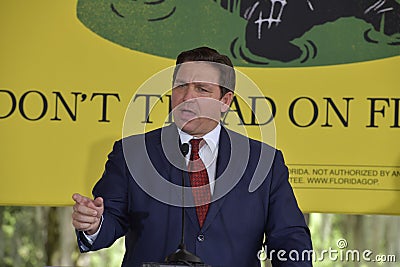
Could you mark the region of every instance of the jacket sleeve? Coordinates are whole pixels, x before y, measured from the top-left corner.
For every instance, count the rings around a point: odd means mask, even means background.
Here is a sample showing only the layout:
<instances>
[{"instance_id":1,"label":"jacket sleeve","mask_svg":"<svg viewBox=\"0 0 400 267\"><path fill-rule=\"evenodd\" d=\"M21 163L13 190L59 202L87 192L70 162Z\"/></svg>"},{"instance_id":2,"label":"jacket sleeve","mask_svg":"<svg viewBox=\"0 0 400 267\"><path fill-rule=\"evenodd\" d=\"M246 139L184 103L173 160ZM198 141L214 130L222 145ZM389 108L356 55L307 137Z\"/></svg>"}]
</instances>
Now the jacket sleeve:
<instances>
[{"instance_id":1,"label":"jacket sleeve","mask_svg":"<svg viewBox=\"0 0 400 267\"><path fill-rule=\"evenodd\" d=\"M92 245L85 242L84 237L77 232L78 244L81 252L92 251L98 250L112 245L116 240L127 232L128 226L128 196L130 177L126 167L122 146L122 142L118 141L114 145L112 152L108 155L108 159L106 163L105 170L100 180L96 184L92 192L94 197L102 197L104 200L104 206L103 221L98 236Z\"/></svg>"},{"instance_id":2,"label":"jacket sleeve","mask_svg":"<svg viewBox=\"0 0 400 267\"><path fill-rule=\"evenodd\" d=\"M312 246L310 232L307 226L303 215L299 208L291 186L288 180L288 169L286 166L281 152L277 150L271 172L271 182L269 196L268 219L266 229L266 256L271 259L273 267L306 266L312 266Z\"/></svg>"}]
</instances>

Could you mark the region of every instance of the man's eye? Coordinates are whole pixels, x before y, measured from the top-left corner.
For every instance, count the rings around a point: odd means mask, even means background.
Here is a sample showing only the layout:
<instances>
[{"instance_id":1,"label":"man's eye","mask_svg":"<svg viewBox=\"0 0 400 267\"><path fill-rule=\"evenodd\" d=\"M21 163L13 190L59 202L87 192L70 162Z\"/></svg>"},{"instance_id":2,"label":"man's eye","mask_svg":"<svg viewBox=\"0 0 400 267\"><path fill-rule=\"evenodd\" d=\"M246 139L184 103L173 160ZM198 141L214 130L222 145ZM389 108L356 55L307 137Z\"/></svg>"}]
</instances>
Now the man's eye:
<instances>
[{"instance_id":1,"label":"man's eye","mask_svg":"<svg viewBox=\"0 0 400 267\"><path fill-rule=\"evenodd\" d=\"M184 88L188 85L186 84L180 84L175 87L176 88Z\"/></svg>"},{"instance_id":2,"label":"man's eye","mask_svg":"<svg viewBox=\"0 0 400 267\"><path fill-rule=\"evenodd\" d=\"M198 87L198 90L202 92L209 92L209 90L203 87Z\"/></svg>"}]
</instances>

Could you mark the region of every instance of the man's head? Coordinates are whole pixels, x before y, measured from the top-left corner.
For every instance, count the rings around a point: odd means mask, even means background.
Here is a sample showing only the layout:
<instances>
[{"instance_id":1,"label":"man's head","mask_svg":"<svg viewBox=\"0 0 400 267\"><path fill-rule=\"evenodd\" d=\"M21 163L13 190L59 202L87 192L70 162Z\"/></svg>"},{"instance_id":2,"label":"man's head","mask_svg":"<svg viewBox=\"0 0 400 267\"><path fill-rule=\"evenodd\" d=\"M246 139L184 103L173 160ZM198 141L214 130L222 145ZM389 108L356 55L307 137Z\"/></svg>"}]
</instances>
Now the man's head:
<instances>
[{"instance_id":1,"label":"man's head","mask_svg":"<svg viewBox=\"0 0 400 267\"><path fill-rule=\"evenodd\" d=\"M195 49L183 52L178 56L173 76L172 105L175 121L179 128L188 133L194 136L202 136L211 131L218 124L222 113L227 111L233 98L233 92L235 84L235 74L232 63L227 56L219 54L216 50L205 47L201 47Z\"/></svg>"},{"instance_id":2,"label":"man's head","mask_svg":"<svg viewBox=\"0 0 400 267\"><path fill-rule=\"evenodd\" d=\"M219 84L221 89L221 97L228 92L231 91L233 92L235 89L235 84L236 80L234 67L229 57L220 53L214 49L207 47L201 47L182 52L178 56L176 62L176 67L174 71L174 75L173 79L175 82L176 75L181 65L186 62L194 62L198 61L211 62L218 63L213 65L220 68L220 80Z\"/></svg>"}]
</instances>

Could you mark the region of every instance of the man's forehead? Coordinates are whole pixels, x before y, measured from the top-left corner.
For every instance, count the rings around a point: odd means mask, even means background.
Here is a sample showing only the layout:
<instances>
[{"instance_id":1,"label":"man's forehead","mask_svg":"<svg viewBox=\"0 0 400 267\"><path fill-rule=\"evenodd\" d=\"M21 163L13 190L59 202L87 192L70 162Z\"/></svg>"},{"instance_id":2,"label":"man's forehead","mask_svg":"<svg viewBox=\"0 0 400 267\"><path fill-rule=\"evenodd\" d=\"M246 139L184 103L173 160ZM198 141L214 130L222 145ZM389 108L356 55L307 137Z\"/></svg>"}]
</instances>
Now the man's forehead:
<instances>
[{"instance_id":1,"label":"man's forehead","mask_svg":"<svg viewBox=\"0 0 400 267\"><path fill-rule=\"evenodd\" d=\"M178 86L187 83L201 82L206 83L218 85L228 89L234 92L235 86L235 72L233 67L227 65L214 62L206 61L196 61L192 62L185 62L176 66L175 69L174 86Z\"/></svg>"},{"instance_id":2,"label":"man's forehead","mask_svg":"<svg viewBox=\"0 0 400 267\"><path fill-rule=\"evenodd\" d=\"M219 69L211 63L205 62L188 62L180 65L176 77L175 83L203 82L204 83L219 84L221 75Z\"/></svg>"}]
</instances>

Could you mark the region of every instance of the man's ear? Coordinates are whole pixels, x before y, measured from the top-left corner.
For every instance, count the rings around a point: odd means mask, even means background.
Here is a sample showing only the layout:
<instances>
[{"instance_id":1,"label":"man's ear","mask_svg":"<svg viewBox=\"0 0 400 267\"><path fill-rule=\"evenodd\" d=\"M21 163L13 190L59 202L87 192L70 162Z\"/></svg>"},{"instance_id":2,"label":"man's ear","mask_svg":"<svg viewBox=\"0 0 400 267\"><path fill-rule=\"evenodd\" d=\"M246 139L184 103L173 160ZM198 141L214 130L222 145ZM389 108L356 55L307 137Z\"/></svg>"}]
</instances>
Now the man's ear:
<instances>
[{"instance_id":1,"label":"man's ear","mask_svg":"<svg viewBox=\"0 0 400 267\"><path fill-rule=\"evenodd\" d=\"M223 96L222 97L220 101L224 104L221 105L221 112L223 113L227 111L228 111L229 108L233 99L233 92L230 91L228 92Z\"/></svg>"}]
</instances>

